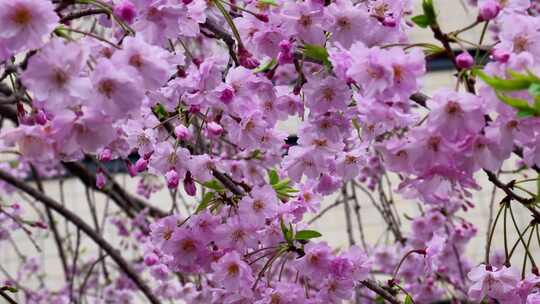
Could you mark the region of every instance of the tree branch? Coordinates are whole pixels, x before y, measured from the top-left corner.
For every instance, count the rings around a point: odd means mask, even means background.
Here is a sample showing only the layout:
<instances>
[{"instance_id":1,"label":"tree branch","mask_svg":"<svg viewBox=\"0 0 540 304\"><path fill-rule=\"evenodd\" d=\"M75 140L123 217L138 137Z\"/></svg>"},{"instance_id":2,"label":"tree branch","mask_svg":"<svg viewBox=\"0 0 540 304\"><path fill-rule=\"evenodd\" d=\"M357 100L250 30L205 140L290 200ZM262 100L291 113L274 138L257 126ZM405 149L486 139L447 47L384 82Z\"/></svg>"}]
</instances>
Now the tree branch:
<instances>
[{"instance_id":1,"label":"tree branch","mask_svg":"<svg viewBox=\"0 0 540 304\"><path fill-rule=\"evenodd\" d=\"M121 255L118 251L114 248L85 222L80 217L51 198L45 195L32 187L29 186L24 182L3 171L0 171L0 178L15 187L23 191L48 207L54 210L61 215L91 238L99 246L116 262L119 267L135 284L144 294L152 304L161 304L153 294L151 290L146 284L138 275L138 274Z\"/></svg>"}]
</instances>

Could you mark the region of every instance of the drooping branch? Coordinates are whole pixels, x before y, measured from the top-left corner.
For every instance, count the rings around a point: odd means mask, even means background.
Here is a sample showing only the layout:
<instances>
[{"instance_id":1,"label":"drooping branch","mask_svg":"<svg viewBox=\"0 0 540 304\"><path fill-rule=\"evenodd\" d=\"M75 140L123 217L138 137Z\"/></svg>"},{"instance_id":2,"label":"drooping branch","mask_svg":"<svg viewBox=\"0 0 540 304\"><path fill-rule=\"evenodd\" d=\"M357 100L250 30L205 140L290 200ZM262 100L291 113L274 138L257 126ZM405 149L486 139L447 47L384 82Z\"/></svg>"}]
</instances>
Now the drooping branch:
<instances>
[{"instance_id":1,"label":"drooping branch","mask_svg":"<svg viewBox=\"0 0 540 304\"><path fill-rule=\"evenodd\" d=\"M390 303L395 304L400 304L402 303L386 290L379 286L375 281L371 280L368 279L361 282L365 287L373 291L379 295L384 299Z\"/></svg>"},{"instance_id":2,"label":"drooping branch","mask_svg":"<svg viewBox=\"0 0 540 304\"><path fill-rule=\"evenodd\" d=\"M24 182L3 171L0 171L0 179L19 189L58 213L81 230L106 252L115 262L119 267L135 284L144 294L152 304L158 304L160 303L151 290L137 273L121 255L117 249L113 248L110 244L82 219L77 215L54 200L41 192L29 186Z\"/></svg>"}]
</instances>

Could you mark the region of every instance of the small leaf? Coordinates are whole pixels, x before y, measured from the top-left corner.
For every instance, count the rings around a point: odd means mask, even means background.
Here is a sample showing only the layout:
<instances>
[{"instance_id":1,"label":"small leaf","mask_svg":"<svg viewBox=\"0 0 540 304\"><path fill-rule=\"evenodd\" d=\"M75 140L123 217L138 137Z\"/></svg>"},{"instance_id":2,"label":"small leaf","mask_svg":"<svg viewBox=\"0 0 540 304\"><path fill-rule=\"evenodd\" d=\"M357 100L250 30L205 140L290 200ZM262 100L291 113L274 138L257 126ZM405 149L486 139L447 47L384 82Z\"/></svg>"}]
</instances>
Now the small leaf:
<instances>
[{"instance_id":1,"label":"small leaf","mask_svg":"<svg viewBox=\"0 0 540 304\"><path fill-rule=\"evenodd\" d=\"M540 116L540 109L536 109L530 106L527 100L522 99L518 98L513 98L497 92L497 95L501 101L518 110L517 116L521 117L536 116Z\"/></svg>"},{"instance_id":2,"label":"small leaf","mask_svg":"<svg viewBox=\"0 0 540 304\"><path fill-rule=\"evenodd\" d=\"M408 295L405 297L404 304L413 304L414 302L411 297L412 296Z\"/></svg>"},{"instance_id":3,"label":"small leaf","mask_svg":"<svg viewBox=\"0 0 540 304\"><path fill-rule=\"evenodd\" d=\"M158 104L154 107L153 111L158 117L161 120L167 118L167 112L163 106L164 105Z\"/></svg>"},{"instance_id":4,"label":"small leaf","mask_svg":"<svg viewBox=\"0 0 540 304\"><path fill-rule=\"evenodd\" d=\"M529 94L530 94L535 97L540 96L540 84L534 83L530 85L528 89Z\"/></svg>"},{"instance_id":5,"label":"small leaf","mask_svg":"<svg viewBox=\"0 0 540 304\"><path fill-rule=\"evenodd\" d=\"M253 73L266 72L271 70L277 63L278 62L274 59L272 59L268 61L259 65L258 67L253 70Z\"/></svg>"},{"instance_id":6,"label":"small leaf","mask_svg":"<svg viewBox=\"0 0 540 304\"><path fill-rule=\"evenodd\" d=\"M305 44L303 47L304 51L304 55L309 58L317 60L322 62L325 64L330 64L329 59L329 55L325 47L313 44Z\"/></svg>"},{"instance_id":7,"label":"small leaf","mask_svg":"<svg viewBox=\"0 0 540 304\"><path fill-rule=\"evenodd\" d=\"M276 170L269 170L268 173L269 179L269 183L272 185L274 185L278 183L279 182L279 178L278 174Z\"/></svg>"},{"instance_id":8,"label":"small leaf","mask_svg":"<svg viewBox=\"0 0 540 304\"><path fill-rule=\"evenodd\" d=\"M427 28L431 23L427 16L425 15L419 15L412 17L412 19L411 20L417 25L422 28Z\"/></svg>"},{"instance_id":9,"label":"small leaf","mask_svg":"<svg viewBox=\"0 0 540 304\"><path fill-rule=\"evenodd\" d=\"M198 206L195 212L195 213L199 213L201 211L205 210L214 197L214 192L207 192L204 196L201 202Z\"/></svg>"},{"instance_id":10,"label":"small leaf","mask_svg":"<svg viewBox=\"0 0 540 304\"><path fill-rule=\"evenodd\" d=\"M322 236L322 234L316 231L312 230L301 230L296 233L295 238L297 240L308 240L313 238L317 238Z\"/></svg>"},{"instance_id":11,"label":"small leaf","mask_svg":"<svg viewBox=\"0 0 540 304\"><path fill-rule=\"evenodd\" d=\"M292 226L290 230L286 227L284 222L283 219L280 219L280 225L284 238L288 244L292 246L293 245L292 242L293 241L292 236Z\"/></svg>"},{"instance_id":12,"label":"small leaf","mask_svg":"<svg viewBox=\"0 0 540 304\"><path fill-rule=\"evenodd\" d=\"M424 14L429 22L428 25L434 24L436 21L436 15L432 0L423 0L422 5Z\"/></svg>"},{"instance_id":13,"label":"small leaf","mask_svg":"<svg viewBox=\"0 0 540 304\"><path fill-rule=\"evenodd\" d=\"M225 191L225 189L222 184L218 181L214 179L204 183L203 186L210 189L221 192Z\"/></svg>"},{"instance_id":14,"label":"small leaf","mask_svg":"<svg viewBox=\"0 0 540 304\"><path fill-rule=\"evenodd\" d=\"M531 81L525 78L513 79L503 79L495 76L493 77L489 76L481 70L477 69L473 73L481 79L487 84L493 88L502 91L516 91L528 89L531 85Z\"/></svg>"},{"instance_id":15,"label":"small leaf","mask_svg":"<svg viewBox=\"0 0 540 304\"><path fill-rule=\"evenodd\" d=\"M259 0L258 2L261 4L276 6L278 6L278 3L274 0Z\"/></svg>"}]
</instances>

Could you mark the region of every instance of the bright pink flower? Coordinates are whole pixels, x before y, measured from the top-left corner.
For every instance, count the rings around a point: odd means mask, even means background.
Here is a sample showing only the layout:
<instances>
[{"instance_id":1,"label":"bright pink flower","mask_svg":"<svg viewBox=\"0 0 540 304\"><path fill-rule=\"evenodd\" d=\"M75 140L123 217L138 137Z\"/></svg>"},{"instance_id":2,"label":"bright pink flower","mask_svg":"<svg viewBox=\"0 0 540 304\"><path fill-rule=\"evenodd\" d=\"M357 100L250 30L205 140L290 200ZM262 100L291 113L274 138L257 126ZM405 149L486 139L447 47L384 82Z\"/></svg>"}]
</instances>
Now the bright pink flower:
<instances>
[{"instance_id":1,"label":"bright pink flower","mask_svg":"<svg viewBox=\"0 0 540 304\"><path fill-rule=\"evenodd\" d=\"M89 79L80 75L83 68L88 57L88 53L78 43L66 43L59 39L53 39L41 49L39 53L33 56L29 60L28 67L21 76L23 83L32 93L38 100L43 101L46 109L50 111L58 111L70 105L74 105L79 101L87 96L90 91L91 85ZM64 54L59 57L58 54Z\"/></svg>"},{"instance_id":2,"label":"bright pink flower","mask_svg":"<svg viewBox=\"0 0 540 304\"><path fill-rule=\"evenodd\" d=\"M468 275L469 278L473 283L468 292L470 299L477 301L482 301L487 296L496 299L501 299L508 293L512 291L516 288L519 281L519 273L515 268L502 267L498 269L496 268L490 270L488 266L484 265L479 265L471 270Z\"/></svg>"},{"instance_id":3,"label":"bright pink flower","mask_svg":"<svg viewBox=\"0 0 540 304\"><path fill-rule=\"evenodd\" d=\"M244 295L249 295L251 292L251 286L254 282L254 278L252 274L251 268L247 263L240 259L240 256L235 250L222 256L217 263L212 264L212 268L214 272L213 278L228 291L234 291L239 292Z\"/></svg>"},{"instance_id":4,"label":"bright pink flower","mask_svg":"<svg viewBox=\"0 0 540 304\"><path fill-rule=\"evenodd\" d=\"M304 87L304 91L306 95L306 103L313 113L324 113L330 111L341 111L345 110L351 98L351 93L347 85L338 79L333 77L329 77L322 79L311 79Z\"/></svg>"},{"instance_id":5,"label":"bright pink flower","mask_svg":"<svg viewBox=\"0 0 540 304\"><path fill-rule=\"evenodd\" d=\"M323 23L325 22L325 17L322 8L315 5L313 1L299 3L293 2L286 2L283 8L282 13L284 21L284 26L287 33L293 36L299 37L307 43L320 44L324 41Z\"/></svg>"},{"instance_id":6,"label":"bright pink flower","mask_svg":"<svg viewBox=\"0 0 540 304\"><path fill-rule=\"evenodd\" d=\"M309 243L304 246L305 255L296 261L295 266L296 268L302 275L310 277L324 277L328 275L331 259L331 249L325 242L317 243Z\"/></svg>"},{"instance_id":7,"label":"bright pink flower","mask_svg":"<svg viewBox=\"0 0 540 304\"><path fill-rule=\"evenodd\" d=\"M151 90L156 89L165 84L174 71L174 65L169 62L170 54L160 47L147 44L142 38L138 37L128 37L124 39L121 50L115 52L111 61L119 66L128 66L133 68L136 74L142 78L145 88ZM183 64L184 59L181 55L177 60L176 64Z\"/></svg>"},{"instance_id":8,"label":"bright pink flower","mask_svg":"<svg viewBox=\"0 0 540 304\"><path fill-rule=\"evenodd\" d=\"M91 77L94 90L91 98L84 103L97 108L107 115L114 119L125 118L131 113L137 112L142 103L143 95L142 89L140 85L140 78L134 75L128 74L128 69L120 68L107 59L99 59Z\"/></svg>"},{"instance_id":9,"label":"bright pink flower","mask_svg":"<svg viewBox=\"0 0 540 304\"><path fill-rule=\"evenodd\" d=\"M121 2L116 4L114 7L114 14L124 21L129 24L133 23L133 22L137 15L137 10L133 3L129 0L122 0Z\"/></svg>"},{"instance_id":10,"label":"bright pink flower","mask_svg":"<svg viewBox=\"0 0 540 304\"><path fill-rule=\"evenodd\" d=\"M54 10L53 4L49 1L19 0L2 0L0 3L0 39L3 39L5 44L11 51L16 52L25 50L38 48L43 45L47 37L58 23L59 19Z\"/></svg>"},{"instance_id":11,"label":"bright pink flower","mask_svg":"<svg viewBox=\"0 0 540 304\"><path fill-rule=\"evenodd\" d=\"M278 203L276 193L270 185L265 185L267 186L253 188L251 192L251 196L245 196L239 203L239 209L242 216L256 224L260 223L275 216L277 212Z\"/></svg>"}]
</instances>

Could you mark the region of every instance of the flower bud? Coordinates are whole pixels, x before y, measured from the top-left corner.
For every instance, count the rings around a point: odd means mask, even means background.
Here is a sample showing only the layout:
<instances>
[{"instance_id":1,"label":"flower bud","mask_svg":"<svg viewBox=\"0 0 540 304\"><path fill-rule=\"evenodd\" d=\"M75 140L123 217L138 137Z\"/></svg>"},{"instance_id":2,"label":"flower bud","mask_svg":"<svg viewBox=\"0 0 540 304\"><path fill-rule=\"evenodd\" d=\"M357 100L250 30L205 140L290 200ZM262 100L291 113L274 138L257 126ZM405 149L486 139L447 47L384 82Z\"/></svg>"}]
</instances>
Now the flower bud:
<instances>
[{"instance_id":1,"label":"flower bud","mask_svg":"<svg viewBox=\"0 0 540 304\"><path fill-rule=\"evenodd\" d=\"M112 152L109 148L105 148L100 152L98 157L100 161L111 161L112 157Z\"/></svg>"},{"instance_id":2,"label":"flower bud","mask_svg":"<svg viewBox=\"0 0 540 304\"><path fill-rule=\"evenodd\" d=\"M269 20L269 19L268 15L264 14L255 14L255 17L259 20L263 22L268 22Z\"/></svg>"},{"instance_id":3,"label":"flower bud","mask_svg":"<svg viewBox=\"0 0 540 304\"><path fill-rule=\"evenodd\" d=\"M491 59L500 63L507 63L510 57L510 53L507 52L503 50L495 49L491 52L490 59L491 57Z\"/></svg>"},{"instance_id":4,"label":"flower bud","mask_svg":"<svg viewBox=\"0 0 540 304\"><path fill-rule=\"evenodd\" d=\"M178 174L174 168L170 169L165 175L167 186L170 189L175 189L178 187L179 183L179 178Z\"/></svg>"},{"instance_id":5,"label":"flower bud","mask_svg":"<svg viewBox=\"0 0 540 304\"><path fill-rule=\"evenodd\" d=\"M219 96L220 101L224 103L224 104L228 104L233 100L234 96L234 91L230 88L226 88L222 90Z\"/></svg>"},{"instance_id":6,"label":"flower bud","mask_svg":"<svg viewBox=\"0 0 540 304\"><path fill-rule=\"evenodd\" d=\"M463 69L467 69L471 68L474 64L474 58L466 51L464 51L456 57L456 63L459 68Z\"/></svg>"},{"instance_id":7,"label":"flower bud","mask_svg":"<svg viewBox=\"0 0 540 304\"><path fill-rule=\"evenodd\" d=\"M132 23L137 15L137 11L136 8L132 2L128 0L123 0L123 1L114 6L114 14L127 23L130 24Z\"/></svg>"},{"instance_id":8,"label":"flower bud","mask_svg":"<svg viewBox=\"0 0 540 304\"><path fill-rule=\"evenodd\" d=\"M41 125L45 125L47 122L47 117L44 111L42 110L38 110L35 114L34 116L35 122Z\"/></svg>"},{"instance_id":9,"label":"flower bud","mask_svg":"<svg viewBox=\"0 0 540 304\"><path fill-rule=\"evenodd\" d=\"M191 196L195 196L196 194L196 187L193 179L190 172L188 171L186 174L184 181L184 189L187 194Z\"/></svg>"},{"instance_id":10,"label":"flower bud","mask_svg":"<svg viewBox=\"0 0 540 304\"><path fill-rule=\"evenodd\" d=\"M278 54L278 63L281 64L286 64L293 63L294 56L293 49L293 45L291 41L289 40L282 40L279 44L280 51Z\"/></svg>"},{"instance_id":11,"label":"flower bud","mask_svg":"<svg viewBox=\"0 0 540 304\"><path fill-rule=\"evenodd\" d=\"M479 11L478 20L482 21L486 21L494 19L499 13L501 9L500 4L493 0L489 0L487 1L486 1L479 7Z\"/></svg>"},{"instance_id":12,"label":"flower bud","mask_svg":"<svg viewBox=\"0 0 540 304\"><path fill-rule=\"evenodd\" d=\"M136 166L133 166L129 160L126 160L125 163L127 168L128 174L129 172L130 177L135 177L137 174L138 173L135 167Z\"/></svg>"},{"instance_id":13,"label":"flower bud","mask_svg":"<svg viewBox=\"0 0 540 304\"><path fill-rule=\"evenodd\" d=\"M154 253L150 253L144 256L144 262L146 266L152 266L158 263L159 261L159 257Z\"/></svg>"},{"instance_id":14,"label":"flower bud","mask_svg":"<svg viewBox=\"0 0 540 304\"><path fill-rule=\"evenodd\" d=\"M243 47L240 47L238 51L238 58L240 65L248 69L253 69L259 66L259 61L255 58L253 56L248 50Z\"/></svg>"},{"instance_id":15,"label":"flower bud","mask_svg":"<svg viewBox=\"0 0 540 304\"><path fill-rule=\"evenodd\" d=\"M215 122L208 122L206 126L206 134L210 137L219 137L223 133L223 129L222 126Z\"/></svg>"},{"instance_id":16,"label":"flower bud","mask_svg":"<svg viewBox=\"0 0 540 304\"><path fill-rule=\"evenodd\" d=\"M383 19L382 24L387 27L394 27L398 24L397 23L394 17L388 16Z\"/></svg>"},{"instance_id":17,"label":"flower bud","mask_svg":"<svg viewBox=\"0 0 540 304\"><path fill-rule=\"evenodd\" d=\"M184 140L188 140L192 138L192 135L189 129L183 125L179 125L175 127L174 132L177 139Z\"/></svg>"},{"instance_id":18,"label":"flower bud","mask_svg":"<svg viewBox=\"0 0 540 304\"><path fill-rule=\"evenodd\" d=\"M99 169L96 175L96 186L98 189L102 189L105 187L106 183L106 178L103 172Z\"/></svg>"},{"instance_id":19,"label":"flower bud","mask_svg":"<svg viewBox=\"0 0 540 304\"><path fill-rule=\"evenodd\" d=\"M148 160L144 158L139 158L135 164L135 170L140 173L140 172L144 172L147 169L148 165Z\"/></svg>"}]
</instances>

